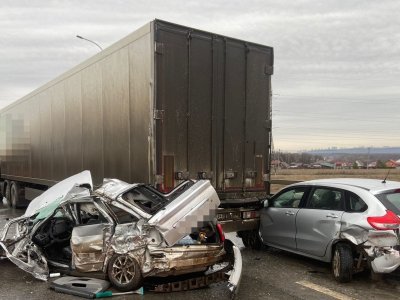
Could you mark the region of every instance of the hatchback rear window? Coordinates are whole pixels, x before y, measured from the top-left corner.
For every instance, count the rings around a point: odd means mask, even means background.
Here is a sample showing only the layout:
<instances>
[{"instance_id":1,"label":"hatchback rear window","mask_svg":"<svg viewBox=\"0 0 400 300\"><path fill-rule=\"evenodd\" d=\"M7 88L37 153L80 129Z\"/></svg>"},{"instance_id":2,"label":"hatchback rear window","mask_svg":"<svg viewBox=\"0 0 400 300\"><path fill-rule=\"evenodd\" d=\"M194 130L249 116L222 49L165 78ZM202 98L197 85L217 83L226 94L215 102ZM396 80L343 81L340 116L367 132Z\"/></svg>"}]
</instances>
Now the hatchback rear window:
<instances>
[{"instance_id":1,"label":"hatchback rear window","mask_svg":"<svg viewBox=\"0 0 400 300\"><path fill-rule=\"evenodd\" d=\"M400 215L400 191L399 189L397 190L383 193L375 195L384 205L386 208L392 211L398 215Z\"/></svg>"}]
</instances>

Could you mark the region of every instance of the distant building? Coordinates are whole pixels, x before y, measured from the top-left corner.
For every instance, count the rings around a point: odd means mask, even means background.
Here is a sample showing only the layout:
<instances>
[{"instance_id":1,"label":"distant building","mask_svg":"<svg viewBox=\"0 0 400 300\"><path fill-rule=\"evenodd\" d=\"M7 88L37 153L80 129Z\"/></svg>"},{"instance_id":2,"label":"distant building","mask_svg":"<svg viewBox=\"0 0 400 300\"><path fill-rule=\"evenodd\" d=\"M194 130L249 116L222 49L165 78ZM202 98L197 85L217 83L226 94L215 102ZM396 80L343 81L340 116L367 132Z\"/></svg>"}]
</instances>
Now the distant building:
<instances>
[{"instance_id":1,"label":"distant building","mask_svg":"<svg viewBox=\"0 0 400 300\"><path fill-rule=\"evenodd\" d=\"M358 160L356 160L355 163L356 164L358 168L362 169L366 168L366 167L363 162L362 162Z\"/></svg>"},{"instance_id":2,"label":"distant building","mask_svg":"<svg viewBox=\"0 0 400 300\"><path fill-rule=\"evenodd\" d=\"M278 168L285 169L289 168L289 164L288 164L285 162L278 160L272 160L271 163L271 167L275 169L280 169Z\"/></svg>"},{"instance_id":3,"label":"distant building","mask_svg":"<svg viewBox=\"0 0 400 300\"><path fill-rule=\"evenodd\" d=\"M388 160L385 164L386 167L389 168L395 168L400 167L400 165L397 161L393 160Z\"/></svg>"},{"instance_id":4,"label":"distant building","mask_svg":"<svg viewBox=\"0 0 400 300\"><path fill-rule=\"evenodd\" d=\"M321 168L326 169L335 169L335 165L336 164L327 162L323 162L319 165L321 165Z\"/></svg>"}]
</instances>

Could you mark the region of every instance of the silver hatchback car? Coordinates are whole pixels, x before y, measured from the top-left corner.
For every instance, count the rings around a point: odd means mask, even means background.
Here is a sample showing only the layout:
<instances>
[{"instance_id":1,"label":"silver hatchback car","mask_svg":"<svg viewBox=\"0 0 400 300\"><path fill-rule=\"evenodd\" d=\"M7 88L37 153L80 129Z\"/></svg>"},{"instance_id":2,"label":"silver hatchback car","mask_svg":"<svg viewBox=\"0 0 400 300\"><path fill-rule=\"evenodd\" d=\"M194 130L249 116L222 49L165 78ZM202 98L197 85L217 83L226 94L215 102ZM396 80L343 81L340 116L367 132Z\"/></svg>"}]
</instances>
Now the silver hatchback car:
<instances>
[{"instance_id":1,"label":"silver hatchback car","mask_svg":"<svg viewBox=\"0 0 400 300\"><path fill-rule=\"evenodd\" d=\"M264 206L261 210L259 235L261 243L326 262L332 262L333 277L340 282L347 282L351 280L354 273L361 271L368 267L376 273L390 273L400 266L400 241L399 236L400 216L400 182L369 179L329 179L308 181L291 185L285 188L271 198L264 201Z\"/></svg>"}]
</instances>

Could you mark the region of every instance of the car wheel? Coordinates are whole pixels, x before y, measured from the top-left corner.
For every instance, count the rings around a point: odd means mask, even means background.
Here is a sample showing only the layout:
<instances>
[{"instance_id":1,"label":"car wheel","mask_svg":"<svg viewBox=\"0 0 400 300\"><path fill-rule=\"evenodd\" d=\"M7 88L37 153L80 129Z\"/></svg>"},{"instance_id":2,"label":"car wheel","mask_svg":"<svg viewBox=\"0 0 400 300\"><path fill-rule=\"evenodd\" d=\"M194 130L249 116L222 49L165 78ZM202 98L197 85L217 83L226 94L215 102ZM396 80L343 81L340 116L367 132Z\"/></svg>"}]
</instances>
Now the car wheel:
<instances>
[{"instance_id":1,"label":"car wheel","mask_svg":"<svg viewBox=\"0 0 400 300\"><path fill-rule=\"evenodd\" d=\"M141 286L142 280L142 276L141 271L139 265L136 260L132 257L126 254L122 255L114 255L111 259L108 265L108 269L107 273L110 281L114 287L121 291L129 291L137 289Z\"/></svg>"},{"instance_id":2,"label":"car wheel","mask_svg":"<svg viewBox=\"0 0 400 300\"><path fill-rule=\"evenodd\" d=\"M338 243L335 248L332 260L332 270L334 278L339 282L343 283L351 281L353 272L353 258L351 246L347 244L342 243Z\"/></svg>"}]
</instances>

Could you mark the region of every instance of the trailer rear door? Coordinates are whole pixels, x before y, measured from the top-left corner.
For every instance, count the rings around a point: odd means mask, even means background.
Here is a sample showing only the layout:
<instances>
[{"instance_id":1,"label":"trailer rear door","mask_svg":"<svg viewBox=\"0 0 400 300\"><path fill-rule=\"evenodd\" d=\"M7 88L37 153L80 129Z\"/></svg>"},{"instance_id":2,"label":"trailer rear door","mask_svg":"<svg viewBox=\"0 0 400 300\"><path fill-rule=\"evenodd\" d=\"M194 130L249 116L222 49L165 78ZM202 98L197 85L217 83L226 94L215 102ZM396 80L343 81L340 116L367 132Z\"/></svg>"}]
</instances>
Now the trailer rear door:
<instances>
[{"instance_id":1,"label":"trailer rear door","mask_svg":"<svg viewBox=\"0 0 400 300\"><path fill-rule=\"evenodd\" d=\"M264 180L269 171L270 133L271 128L270 115L270 77L272 73L273 55L272 48L241 41L160 21L155 21L154 29L155 47L155 108L154 116L156 120L156 163L162 189L168 191L187 178L210 179L218 192L234 192L263 191L267 189Z\"/></svg>"}]
</instances>

